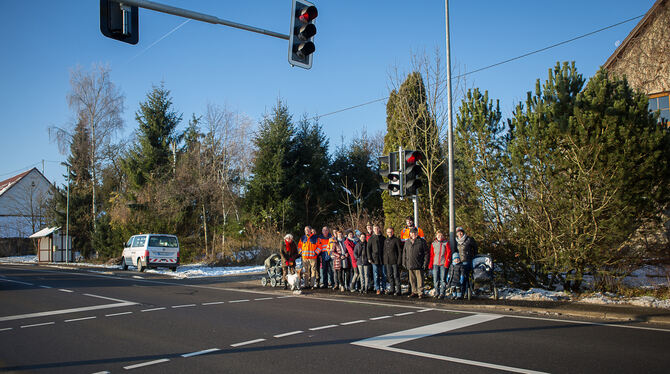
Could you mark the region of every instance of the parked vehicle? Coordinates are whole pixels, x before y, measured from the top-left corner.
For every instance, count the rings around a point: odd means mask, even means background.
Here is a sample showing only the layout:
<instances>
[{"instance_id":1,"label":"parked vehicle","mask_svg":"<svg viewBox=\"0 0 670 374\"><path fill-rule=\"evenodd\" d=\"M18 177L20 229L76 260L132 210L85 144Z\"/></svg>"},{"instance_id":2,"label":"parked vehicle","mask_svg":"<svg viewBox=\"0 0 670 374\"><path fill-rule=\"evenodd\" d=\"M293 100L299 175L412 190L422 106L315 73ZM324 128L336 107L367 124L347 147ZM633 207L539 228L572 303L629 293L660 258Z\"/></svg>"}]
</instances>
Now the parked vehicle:
<instances>
[{"instance_id":1,"label":"parked vehicle","mask_svg":"<svg viewBox=\"0 0 670 374\"><path fill-rule=\"evenodd\" d=\"M142 272L147 268L167 267L175 272L180 261L179 252L180 248L177 236L164 234L139 234L131 237L124 246L122 257L122 269L127 270L128 266L136 266L138 271Z\"/></svg>"}]
</instances>

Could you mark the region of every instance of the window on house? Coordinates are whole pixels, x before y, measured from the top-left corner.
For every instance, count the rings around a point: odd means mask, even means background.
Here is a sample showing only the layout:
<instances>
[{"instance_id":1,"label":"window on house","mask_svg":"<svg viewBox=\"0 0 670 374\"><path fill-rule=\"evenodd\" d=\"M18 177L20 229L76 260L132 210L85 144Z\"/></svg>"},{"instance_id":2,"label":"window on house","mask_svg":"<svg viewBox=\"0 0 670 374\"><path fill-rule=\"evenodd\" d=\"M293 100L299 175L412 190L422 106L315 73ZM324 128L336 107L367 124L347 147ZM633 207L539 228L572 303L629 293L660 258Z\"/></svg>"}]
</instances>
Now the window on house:
<instances>
[{"instance_id":1,"label":"window on house","mask_svg":"<svg viewBox=\"0 0 670 374\"><path fill-rule=\"evenodd\" d=\"M664 93L660 94L651 95L649 99L649 110L655 112L660 111L659 121L666 124L670 127L670 93Z\"/></svg>"}]
</instances>

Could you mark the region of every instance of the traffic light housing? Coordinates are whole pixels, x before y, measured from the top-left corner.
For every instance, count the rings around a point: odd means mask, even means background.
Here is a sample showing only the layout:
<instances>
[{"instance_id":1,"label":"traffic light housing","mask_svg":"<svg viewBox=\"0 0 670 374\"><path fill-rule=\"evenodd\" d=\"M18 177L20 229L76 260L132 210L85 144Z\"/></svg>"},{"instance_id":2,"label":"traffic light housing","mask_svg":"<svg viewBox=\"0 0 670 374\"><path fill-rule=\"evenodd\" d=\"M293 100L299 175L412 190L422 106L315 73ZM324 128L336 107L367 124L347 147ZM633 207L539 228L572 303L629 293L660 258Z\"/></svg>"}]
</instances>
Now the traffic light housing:
<instances>
[{"instance_id":1,"label":"traffic light housing","mask_svg":"<svg viewBox=\"0 0 670 374\"><path fill-rule=\"evenodd\" d=\"M137 44L139 40L139 12L137 6L120 5L122 3L112 0L100 0L100 27L102 34L107 37L131 44Z\"/></svg>"},{"instance_id":2,"label":"traffic light housing","mask_svg":"<svg viewBox=\"0 0 670 374\"><path fill-rule=\"evenodd\" d=\"M310 2L303 0L293 0L291 18L289 37L289 42L288 61L293 66L298 66L306 69L310 69L312 65L312 55L315 50L315 46L313 40L316 33L316 27L313 20L318 16L317 8Z\"/></svg>"},{"instance_id":3,"label":"traffic light housing","mask_svg":"<svg viewBox=\"0 0 670 374\"><path fill-rule=\"evenodd\" d=\"M421 165L418 164L419 161L424 159L424 155L420 151L412 150L405 150L403 159L404 165L403 174L404 172L404 184L403 182L404 195L410 196L417 195L418 188L422 185L420 178L422 174Z\"/></svg>"},{"instance_id":4,"label":"traffic light housing","mask_svg":"<svg viewBox=\"0 0 670 374\"><path fill-rule=\"evenodd\" d=\"M388 155L379 157L380 165L379 174L384 178L388 179L388 182L384 182L380 184L380 189L388 191L390 196L402 196L402 178L400 170L398 168L398 164L397 160L398 156L398 152L392 152Z\"/></svg>"}]
</instances>

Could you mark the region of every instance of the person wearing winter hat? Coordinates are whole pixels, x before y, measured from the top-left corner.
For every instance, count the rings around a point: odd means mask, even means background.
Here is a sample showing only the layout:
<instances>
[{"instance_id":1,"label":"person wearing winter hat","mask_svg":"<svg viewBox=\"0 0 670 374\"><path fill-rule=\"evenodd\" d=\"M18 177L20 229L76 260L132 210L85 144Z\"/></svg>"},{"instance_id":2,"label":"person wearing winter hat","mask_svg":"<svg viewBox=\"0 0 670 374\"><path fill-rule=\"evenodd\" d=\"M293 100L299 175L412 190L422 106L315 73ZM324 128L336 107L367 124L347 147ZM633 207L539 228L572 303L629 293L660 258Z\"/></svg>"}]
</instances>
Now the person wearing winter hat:
<instances>
[{"instance_id":1,"label":"person wearing winter hat","mask_svg":"<svg viewBox=\"0 0 670 374\"><path fill-rule=\"evenodd\" d=\"M469 285L469 276L472 271L472 260L477 254L478 247L476 241L470 236L468 236L463 228L459 226L456 229L456 248L459 254L465 275L464 280L461 285L461 293L465 294L466 289Z\"/></svg>"},{"instance_id":2,"label":"person wearing winter hat","mask_svg":"<svg viewBox=\"0 0 670 374\"><path fill-rule=\"evenodd\" d=\"M447 288L451 290L451 298L462 299L463 295L462 286L465 281L465 277L464 268L460 259L459 253L456 250L452 255L451 259L451 263L447 277Z\"/></svg>"},{"instance_id":3,"label":"person wearing winter hat","mask_svg":"<svg viewBox=\"0 0 670 374\"><path fill-rule=\"evenodd\" d=\"M422 298L423 296L423 276L422 271L428 268L429 256L429 249L425 240L419 236L417 228L413 227L410 231L409 238L404 244L402 252L402 263L409 273L409 280L411 291L409 298L415 297Z\"/></svg>"}]
</instances>

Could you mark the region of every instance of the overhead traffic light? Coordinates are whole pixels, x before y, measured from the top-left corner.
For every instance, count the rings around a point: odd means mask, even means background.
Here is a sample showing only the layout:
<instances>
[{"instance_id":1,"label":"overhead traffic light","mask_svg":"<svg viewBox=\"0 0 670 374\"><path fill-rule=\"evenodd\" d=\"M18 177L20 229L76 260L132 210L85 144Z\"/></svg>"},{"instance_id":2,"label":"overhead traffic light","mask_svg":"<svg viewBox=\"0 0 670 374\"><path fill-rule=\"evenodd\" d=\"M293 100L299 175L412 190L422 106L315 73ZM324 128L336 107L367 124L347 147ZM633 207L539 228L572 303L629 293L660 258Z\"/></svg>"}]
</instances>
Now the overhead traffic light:
<instances>
[{"instance_id":1,"label":"overhead traffic light","mask_svg":"<svg viewBox=\"0 0 670 374\"><path fill-rule=\"evenodd\" d=\"M314 20L318 15L317 8L310 2L303 0L293 0L289 37L289 43L288 60L291 65L310 69L312 64L312 55L315 50L315 46L313 42L314 36L317 32L314 24Z\"/></svg>"},{"instance_id":2,"label":"overhead traffic light","mask_svg":"<svg viewBox=\"0 0 670 374\"><path fill-rule=\"evenodd\" d=\"M383 178L387 178L389 182L384 182L380 184L380 188L389 192L390 196L402 196L402 176L400 171L398 168L398 152L392 152L388 155L379 157L380 165L380 169L379 173Z\"/></svg>"},{"instance_id":3,"label":"overhead traffic light","mask_svg":"<svg viewBox=\"0 0 670 374\"><path fill-rule=\"evenodd\" d=\"M425 157L420 151L410 150L405 150L403 159L404 161L404 167L403 171L404 175L404 184L403 182L404 195L410 196L413 195L417 195L417 190L422 184L420 179L419 179L422 174L421 166L417 163Z\"/></svg>"},{"instance_id":4,"label":"overhead traffic light","mask_svg":"<svg viewBox=\"0 0 670 374\"><path fill-rule=\"evenodd\" d=\"M107 37L131 44L137 44L139 39L139 30L138 23L139 14L137 6L129 6L113 0L100 0L100 27L102 34Z\"/></svg>"}]
</instances>

